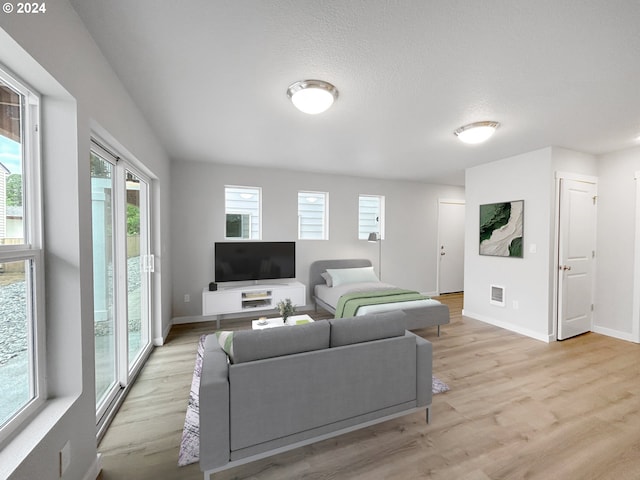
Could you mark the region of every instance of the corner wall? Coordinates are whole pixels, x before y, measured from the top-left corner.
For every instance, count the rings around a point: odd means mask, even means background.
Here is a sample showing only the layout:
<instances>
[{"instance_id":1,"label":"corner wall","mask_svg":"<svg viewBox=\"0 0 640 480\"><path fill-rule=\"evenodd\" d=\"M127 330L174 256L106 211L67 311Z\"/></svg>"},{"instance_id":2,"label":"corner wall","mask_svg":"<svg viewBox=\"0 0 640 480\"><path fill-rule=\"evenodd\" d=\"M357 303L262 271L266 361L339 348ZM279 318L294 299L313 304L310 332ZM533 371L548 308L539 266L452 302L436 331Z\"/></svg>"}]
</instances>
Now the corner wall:
<instances>
[{"instance_id":1,"label":"corner wall","mask_svg":"<svg viewBox=\"0 0 640 480\"><path fill-rule=\"evenodd\" d=\"M48 0L46 13L34 15L0 14L0 62L42 94L42 143L45 232L47 367L48 398L42 411L0 451L0 478L51 480L58 479L59 451L66 442L70 441L71 463L63 478L72 479L94 478L97 473L96 439L91 219L89 156L90 134L93 126L99 125L153 172L159 185L168 183L170 161L141 114L67 0ZM161 191L157 200L160 212L155 224L163 249L160 256L163 277L169 279L169 186ZM165 325L170 325L170 281L157 285L156 294L165 299L160 317Z\"/></svg>"},{"instance_id":2,"label":"corner wall","mask_svg":"<svg viewBox=\"0 0 640 480\"><path fill-rule=\"evenodd\" d=\"M550 259L552 254L550 213L552 209L553 188L552 175L552 151L551 147L467 169L466 174L465 271L464 315L472 317L543 341L550 341L549 312L551 286L549 272ZM479 255L479 205L524 199L523 259ZM504 308L489 303L491 284L505 287L505 304Z\"/></svg>"},{"instance_id":3,"label":"corner wall","mask_svg":"<svg viewBox=\"0 0 640 480\"><path fill-rule=\"evenodd\" d=\"M599 187L598 192L597 279L594 331L630 341L639 342L640 320L637 302L640 295L640 285L636 280L640 266L636 253L638 252L636 230L640 214L636 206L636 192L639 180L635 181L635 174L640 171L640 148L633 148L600 156L598 160Z\"/></svg>"},{"instance_id":4,"label":"corner wall","mask_svg":"<svg viewBox=\"0 0 640 480\"><path fill-rule=\"evenodd\" d=\"M556 313L555 297L557 266L556 245L557 206L556 201L556 172L595 176L598 172L595 156L557 147L548 147L542 149L468 169L466 173L466 201L467 209L465 249L465 285L464 314L478 319L543 341L553 341L556 337ZM480 256L478 252L479 244L479 204L524 199L524 250L522 259ZM505 286L506 300L504 308L489 303L489 285Z\"/></svg>"}]
</instances>

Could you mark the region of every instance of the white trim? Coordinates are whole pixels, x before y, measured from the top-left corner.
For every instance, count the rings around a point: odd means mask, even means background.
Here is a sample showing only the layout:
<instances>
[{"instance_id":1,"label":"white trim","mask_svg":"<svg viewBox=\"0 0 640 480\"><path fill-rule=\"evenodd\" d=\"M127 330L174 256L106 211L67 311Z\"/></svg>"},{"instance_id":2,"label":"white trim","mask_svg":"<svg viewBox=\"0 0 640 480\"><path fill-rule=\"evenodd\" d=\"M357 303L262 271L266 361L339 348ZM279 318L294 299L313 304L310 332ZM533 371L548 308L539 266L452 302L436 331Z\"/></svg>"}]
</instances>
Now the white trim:
<instances>
[{"instance_id":1,"label":"white trim","mask_svg":"<svg viewBox=\"0 0 640 480\"><path fill-rule=\"evenodd\" d=\"M462 199L453 199L439 198L437 202L437 219L436 223L437 227L436 260L436 285L437 293L434 295L439 295L441 290L440 286L441 254L440 249L442 244L441 239L440 223L441 213L441 204L450 204L461 205L466 207L466 200ZM464 244L463 246L463 254L464 252ZM465 214L466 217L466 211Z\"/></svg>"},{"instance_id":2,"label":"white trim","mask_svg":"<svg viewBox=\"0 0 640 480\"><path fill-rule=\"evenodd\" d=\"M605 327L600 327L596 325L592 325L592 332L630 342L639 343L634 337L634 333L623 332L609 328Z\"/></svg>"},{"instance_id":3,"label":"white trim","mask_svg":"<svg viewBox=\"0 0 640 480\"><path fill-rule=\"evenodd\" d=\"M640 243L640 171L636 171L634 177L636 187L635 232L634 270L633 278L633 282L632 321L632 329L630 341L640 344Z\"/></svg>"},{"instance_id":4,"label":"white trim","mask_svg":"<svg viewBox=\"0 0 640 480\"><path fill-rule=\"evenodd\" d=\"M82 480L95 480L101 471L102 469L102 453L97 453L96 457L85 474Z\"/></svg>"},{"instance_id":5,"label":"white trim","mask_svg":"<svg viewBox=\"0 0 640 480\"><path fill-rule=\"evenodd\" d=\"M556 171L555 176L556 179L565 179L588 183L596 184L597 186L598 181L598 177L594 176L579 174L570 172Z\"/></svg>"},{"instance_id":6,"label":"white trim","mask_svg":"<svg viewBox=\"0 0 640 480\"><path fill-rule=\"evenodd\" d=\"M508 330L546 343L549 343L555 340L554 335L546 334L515 326L512 324L491 318L487 316L463 310L462 315L464 316Z\"/></svg>"},{"instance_id":7,"label":"white trim","mask_svg":"<svg viewBox=\"0 0 640 480\"><path fill-rule=\"evenodd\" d=\"M559 303L559 276L557 268L560 264L560 202L561 180L570 180L592 184L596 185L596 197L597 199L598 177L594 176L561 171L555 171L554 219L554 229L553 258L552 270L553 274L552 281L552 331L549 336L554 342L558 337L558 319ZM592 301L595 301L596 282L597 254L593 264L592 294ZM594 247L597 253L597 211L596 209L595 226L595 230ZM591 320L592 330L595 320L595 314L593 314Z\"/></svg>"},{"instance_id":8,"label":"white trim","mask_svg":"<svg viewBox=\"0 0 640 480\"><path fill-rule=\"evenodd\" d=\"M40 96L24 82L19 80L0 64L0 77L7 88L13 91L20 98L20 118L21 138L19 142L22 156L21 168L23 195L23 243L18 245L0 245L0 263L23 262L31 268L24 271L26 296L25 301L27 329L27 344L30 390L31 398L18 409L0 428L0 452L14 433L25 428L32 416L45 404L48 397L46 375L46 347L47 343L45 313L45 274L43 224L43 199L40 114Z\"/></svg>"}]
</instances>

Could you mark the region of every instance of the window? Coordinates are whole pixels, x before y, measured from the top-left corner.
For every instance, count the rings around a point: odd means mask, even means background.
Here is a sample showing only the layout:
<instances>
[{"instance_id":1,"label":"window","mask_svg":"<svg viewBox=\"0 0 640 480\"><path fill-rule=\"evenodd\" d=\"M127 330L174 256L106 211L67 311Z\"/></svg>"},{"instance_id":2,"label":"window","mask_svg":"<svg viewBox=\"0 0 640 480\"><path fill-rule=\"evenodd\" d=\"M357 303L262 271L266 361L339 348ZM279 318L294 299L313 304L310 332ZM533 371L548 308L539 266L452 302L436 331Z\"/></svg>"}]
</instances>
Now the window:
<instances>
[{"instance_id":1,"label":"window","mask_svg":"<svg viewBox=\"0 0 640 480\"><path fill-rule=\"evenodd\" d=\"M321 192L304 192L298 192L298 239L324 240L328 240L328 223L327 218L328 194Z\"/></svg>"},{"instance_id":2,"label":"window","mask_svg":"<svg viewBox=\"0 0 640 480\"><path fill-rule=\"evenodd\" d=\"M256 187L225 186L225 237L231 239L255 239L259 240L261 237L261 189Z\"/></svg>"},{"instance_id":3,"label":"window","mask_svg":"<svg viewBox=\"0 0 640 480\"><path fill-rule=\"evenodd\" d=\"M368 240L370 233L379 233L380 238L384 238L384 196L366 195L359 195L359 208L358 239Z\"/></svg>"},{"instance_id":4,"label":"window","mask_svg":"<svg viewBox=\"0 0 640 480\"><path fill-rule=\"evenodd\" d=\"M44 325L43 260L41 230L41 198L38 126L39 114L39 96L0 69L0 340L0 436L0 440L4 439L24 421L46 398L44 377L45 369L44 364L45 354Z\"/></svg>"}]
</instances>

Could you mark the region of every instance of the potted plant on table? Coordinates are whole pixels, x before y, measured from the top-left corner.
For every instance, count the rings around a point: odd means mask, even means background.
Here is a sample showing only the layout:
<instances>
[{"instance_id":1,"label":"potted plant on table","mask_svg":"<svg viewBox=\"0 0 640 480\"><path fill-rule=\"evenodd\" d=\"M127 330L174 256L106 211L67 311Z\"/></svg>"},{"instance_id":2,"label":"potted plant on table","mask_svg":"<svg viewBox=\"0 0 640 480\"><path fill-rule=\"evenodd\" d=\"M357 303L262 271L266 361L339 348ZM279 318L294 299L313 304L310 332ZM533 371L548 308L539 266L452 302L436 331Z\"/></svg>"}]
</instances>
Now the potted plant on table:
<instances>
[{"instance_id":1,"label":"potted plant on table","mask_svg":"<svg viewBox=\"0 0 640 480\"><path fill-rule=\"evenodd\" d=\"M287 325L287 319L295 313L295 305L293 305L290 298L285 299L280 301L277 305L279 312L283 319L283 323Z\"/></svg>"}]
</instances>

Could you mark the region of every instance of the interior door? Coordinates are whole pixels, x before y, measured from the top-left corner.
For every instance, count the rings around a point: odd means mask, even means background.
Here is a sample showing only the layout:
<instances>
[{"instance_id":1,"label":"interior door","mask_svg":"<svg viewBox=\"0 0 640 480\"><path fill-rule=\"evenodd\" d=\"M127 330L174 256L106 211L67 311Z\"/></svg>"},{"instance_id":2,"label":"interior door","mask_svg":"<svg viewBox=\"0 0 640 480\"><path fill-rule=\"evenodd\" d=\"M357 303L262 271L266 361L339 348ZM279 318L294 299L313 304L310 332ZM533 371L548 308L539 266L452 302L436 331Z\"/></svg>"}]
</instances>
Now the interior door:
<instances>
[{"instance_id":1,"label":"interior door","mask_svg":"<svg viewBox=\"0 0 640 480\"><path fill-rule=\"evenodd\" d=\"M440 200L438 216L438 290L440 294L459 292L464 290L464 252L465 218L465 203L458 200Z\"/></svg>"},{"instance_id":2,"label":"interior door","mask_svg":"<svg viewBox=\"0 0 640 480\"><path fill-rule=\"evenodd\" d=\"M558 267L558 339L563 340L590 331L592 327L594 289L593 284L595 250L596 202L597 184L588 182L561 178L560 181Z\"/></svg>"}]
</instances>

